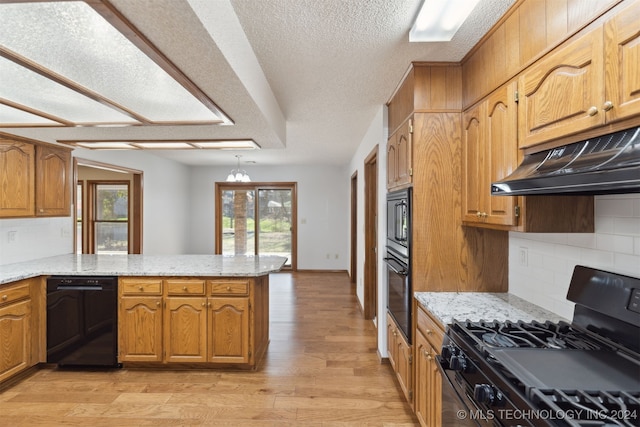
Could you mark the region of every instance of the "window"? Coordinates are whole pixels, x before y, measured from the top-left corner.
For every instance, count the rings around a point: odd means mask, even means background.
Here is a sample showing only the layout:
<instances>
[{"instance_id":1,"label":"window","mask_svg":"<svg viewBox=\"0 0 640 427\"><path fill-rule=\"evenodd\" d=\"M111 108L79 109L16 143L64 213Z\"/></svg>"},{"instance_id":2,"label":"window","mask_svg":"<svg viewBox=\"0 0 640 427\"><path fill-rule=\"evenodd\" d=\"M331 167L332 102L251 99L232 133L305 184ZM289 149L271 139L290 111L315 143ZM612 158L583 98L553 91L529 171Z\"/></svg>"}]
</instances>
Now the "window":
<instances>
[{"instance_id":1,"label":"window","mask_svg":"<svg viewBox=\"0 0 640 427\"><path fill-rule=\"evenodd\" d=\"M93 253L100 254L116 254L129 252L129 182L114 182L110 183L90 182L93 203L92 208L94 213L92 222L93 240Z\"/></svg>"}]
</instances>

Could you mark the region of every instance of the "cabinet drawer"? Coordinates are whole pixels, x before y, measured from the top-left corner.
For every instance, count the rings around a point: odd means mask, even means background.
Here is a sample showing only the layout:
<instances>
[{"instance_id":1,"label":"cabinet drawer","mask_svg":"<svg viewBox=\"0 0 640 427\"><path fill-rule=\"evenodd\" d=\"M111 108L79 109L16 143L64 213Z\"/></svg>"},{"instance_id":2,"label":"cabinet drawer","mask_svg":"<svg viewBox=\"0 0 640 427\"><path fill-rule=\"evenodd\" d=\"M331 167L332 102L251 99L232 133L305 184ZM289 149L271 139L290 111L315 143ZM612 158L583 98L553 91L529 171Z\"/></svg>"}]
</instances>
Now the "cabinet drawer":
<instances>
[{"instance_id":1,"label":"cabinet drawer","mask_svg":"<svg viewBox=\"0 0 640 427\"><path fill-rule=\"evenodd\" d=\"M14 286L0 287L0 305L8 304L19 300L28 298L30 296L30 292L29 283Z\"/></svg>"},{"instance_id":2,"label":"cabinet drawer","mask_svg":"<svg viewBox=\"0 0 640 427\"><path fill-rule=\"evenodd\" d=\"M166 283L167 291L168 295L205 295L205 280L167 280Z\"/></svg>"},{"instance_id":3,"label":"cabinet drawer","mask_svg":"<svg viewBox=\"0 0 640 427\"><path fill-rule=\"evenodd\" d=\"M121 279L120 284L123 295L162 295L162 279Z\"/></svg>"},{"instance_id":4,"label":"cabinet drawer","mask_svg":"<svg viewBox=\"0 0 640 427\"><path fill-rule=\"evenodd\" d=\"M441 348L444 335L444 331L440 325L428 315L426 311L419 306L417 313L417 328L427 339L434 348L439 352Z\"/></svg>"},{"instance_id":5,"label":"cabinet drawer","mask_svg":"<svg viewBox=\"0 0 640 427\"><path fill-rule=\"evenodd\" d=\"M211 291L211 295L248 295L249 285L249 281L210 281Z\"/></svg>"}]
</instances>

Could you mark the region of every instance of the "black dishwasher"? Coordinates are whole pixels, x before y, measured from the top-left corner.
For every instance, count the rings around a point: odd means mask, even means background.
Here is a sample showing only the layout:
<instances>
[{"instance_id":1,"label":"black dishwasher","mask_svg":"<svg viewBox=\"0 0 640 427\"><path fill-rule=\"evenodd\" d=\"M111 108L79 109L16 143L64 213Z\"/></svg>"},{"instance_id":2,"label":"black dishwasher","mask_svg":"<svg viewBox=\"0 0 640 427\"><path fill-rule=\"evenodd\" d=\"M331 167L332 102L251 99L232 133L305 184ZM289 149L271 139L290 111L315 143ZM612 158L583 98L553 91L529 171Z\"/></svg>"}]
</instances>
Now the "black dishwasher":
<instances>
[{"instance_id":1,"label":"black dishwasher","mask_svg":"<svg viewBox=\"0 0 640 427\"><path fill-rule=\"evenodd\" d=\"M51 276L47 281L47 363L55 363L62 367L119 367L117 359L117 277L93 276Z\"/></svg>"}]
</instances>

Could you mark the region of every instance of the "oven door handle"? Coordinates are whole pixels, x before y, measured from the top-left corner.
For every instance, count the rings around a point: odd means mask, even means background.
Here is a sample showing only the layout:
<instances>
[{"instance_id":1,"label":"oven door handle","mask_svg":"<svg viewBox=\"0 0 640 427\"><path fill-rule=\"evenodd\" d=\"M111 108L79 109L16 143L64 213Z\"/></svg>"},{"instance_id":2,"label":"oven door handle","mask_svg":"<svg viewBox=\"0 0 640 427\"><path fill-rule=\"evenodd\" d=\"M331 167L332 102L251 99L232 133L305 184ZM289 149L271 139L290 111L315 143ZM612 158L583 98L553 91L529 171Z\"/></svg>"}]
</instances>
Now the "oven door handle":
<instances>
[{"instance_id":1,"label":"oven door handle","mask_svg":"<svg viewBox=\"0 0 640 427\"><path fill-rule=\"evenodd\" d=\"M104 288L100 285L96 286L88 285L58 285L56 289L56 290L60 290L62 291L66 290L95 291L100 291Z\"/></svg>"},{"instance_id":2,"label":"oven door handle","mask_svg":"<svg viewBox=\"0 0 640 427\"><path fill-rule=\"evenodd\" d=\"M393 258L387 258L389 257L385 258L384 259L389 267L393 271L397 274L403 276L407 276L408 272L406 268L401 264Z\"/></svg>"}]
</instances>

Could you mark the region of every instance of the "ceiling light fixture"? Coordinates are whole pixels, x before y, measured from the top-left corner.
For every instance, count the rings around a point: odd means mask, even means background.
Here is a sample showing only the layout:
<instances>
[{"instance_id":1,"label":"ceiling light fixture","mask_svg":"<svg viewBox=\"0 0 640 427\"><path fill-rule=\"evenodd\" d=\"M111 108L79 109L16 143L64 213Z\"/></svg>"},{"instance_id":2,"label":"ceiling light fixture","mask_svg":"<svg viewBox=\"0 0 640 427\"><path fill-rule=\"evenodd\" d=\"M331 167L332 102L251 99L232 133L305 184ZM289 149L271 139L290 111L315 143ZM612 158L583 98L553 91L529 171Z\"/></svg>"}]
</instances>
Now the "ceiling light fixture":
<instances>
[{"instance_id":1,"label":"ceiling light fixture","mask_svg":"<svg viewBox=\"0 0 640 427\"><path fill-rule=\"evenodd\" d=\"M229 182L251 182L250 178L245 170L240 170L240 159L241 155L236 155L237 161L237 169L232 170L225 181Z\"/></svg>"},{"instance_id":2,"label":"ceiling light fixture","mask_svg":"<svg viewBox=\"0 0 640 427\"><path fill-rule=\"evenodd\" d=\"M409 33L409 38L410 42L435 42L450 41L463 23L467 18L479 2L479 0L424 0L416 19Z\"/></svg>"}]
</instances>

